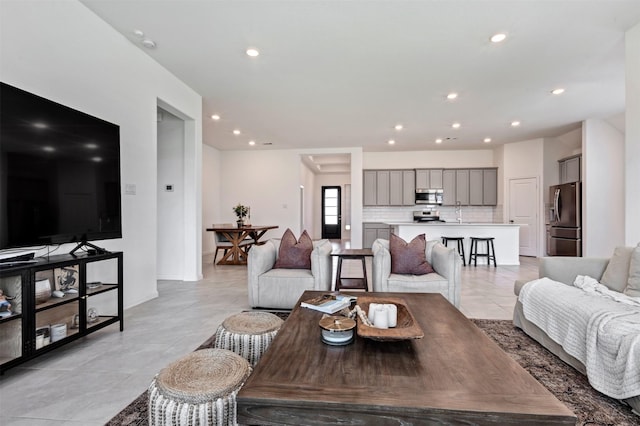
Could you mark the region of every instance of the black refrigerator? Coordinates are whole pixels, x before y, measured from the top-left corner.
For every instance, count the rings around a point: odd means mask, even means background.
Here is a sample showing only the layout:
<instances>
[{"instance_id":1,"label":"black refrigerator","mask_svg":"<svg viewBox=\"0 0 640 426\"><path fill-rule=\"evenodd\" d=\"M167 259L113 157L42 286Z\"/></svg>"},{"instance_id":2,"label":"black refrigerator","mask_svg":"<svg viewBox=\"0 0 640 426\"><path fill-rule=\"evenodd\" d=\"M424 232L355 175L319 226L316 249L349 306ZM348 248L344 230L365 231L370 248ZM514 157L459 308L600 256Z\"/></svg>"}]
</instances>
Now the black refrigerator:
<instances>
[{"instance_id":1,"label":"black refrigerator","mask_svg":"<svg viewBox=\"0 0 640 426\"><path fill-rule=\"evenodd\" d=\"M581 182L574 182L560 185L551 186L549 192L549 206L547 232L547 254L550 256L582 256L581 223Z\"/></svg>"}]
</instances>

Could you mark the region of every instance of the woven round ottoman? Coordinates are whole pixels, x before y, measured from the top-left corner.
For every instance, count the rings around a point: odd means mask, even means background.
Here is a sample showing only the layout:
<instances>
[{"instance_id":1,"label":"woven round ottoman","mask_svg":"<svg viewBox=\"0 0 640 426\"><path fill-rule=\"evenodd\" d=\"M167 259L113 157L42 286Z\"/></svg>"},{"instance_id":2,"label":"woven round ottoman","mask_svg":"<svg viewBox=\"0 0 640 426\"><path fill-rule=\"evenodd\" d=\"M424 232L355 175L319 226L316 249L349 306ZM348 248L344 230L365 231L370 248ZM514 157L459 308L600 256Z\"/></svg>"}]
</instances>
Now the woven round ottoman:
<instances>
[{"instance_id":1,"label":"woven round ottoman","mask_svg":"<svg viewBox=\"0 0 640 426\"><path fill-rule=\"evenodd\" d=\"M255 366L272 341L284 321L272 313L264 312L243 312L226 318L216 331L214 347L231 350L244 358L253 366Z\"/></svg>"},{"instance_id":2,"label":"woven round ottoman","mask_svg":"<svg viewBox=\"0 0 640 426\"><path fill-rule=\"evenodd\" d=\"M246 360L233 352L222 349L204 349L193 352L170 364L158 373L149 387L149 425L237 425L236 410L236 395L251 372L251 368Z\"/></svg>"}]
</instances>

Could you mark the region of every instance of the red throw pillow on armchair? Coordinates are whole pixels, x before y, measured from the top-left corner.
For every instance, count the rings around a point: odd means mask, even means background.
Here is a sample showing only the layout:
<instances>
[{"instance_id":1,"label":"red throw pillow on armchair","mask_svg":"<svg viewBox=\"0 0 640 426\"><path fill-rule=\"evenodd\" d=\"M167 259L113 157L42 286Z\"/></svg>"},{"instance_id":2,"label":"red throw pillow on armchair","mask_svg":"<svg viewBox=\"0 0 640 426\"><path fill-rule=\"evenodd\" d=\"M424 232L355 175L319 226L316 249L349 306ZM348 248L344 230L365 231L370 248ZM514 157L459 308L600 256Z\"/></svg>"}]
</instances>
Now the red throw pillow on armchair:
<instances>
[{"instance_id":1,"label":"red throw pillow on armchair","mask_svg":"<svg viewBox=\"0 0 640 426\"><path fill-rule=\"evenodd\" d=\"M434 272L433 267L426 261L426 241L425 234L421 234L415 237L412 241L408 243L396 235L392 233L390 237L391 273L402 274L423 275Z\"/></svg>"},{"instance_id":2,"label":"red throw pillow on armchair","mask_svg":"<svg viewBox=\"0 0 640 426\"><path fill-rule=\"evenodd\" d=\"M302 233L299 240L296 239L292 231L288 228L285 232L281 240L277 259L274 268L295 269L311 269L311 253L313 249L313 243L306 230Z\"/></svg>"}]
</instances>

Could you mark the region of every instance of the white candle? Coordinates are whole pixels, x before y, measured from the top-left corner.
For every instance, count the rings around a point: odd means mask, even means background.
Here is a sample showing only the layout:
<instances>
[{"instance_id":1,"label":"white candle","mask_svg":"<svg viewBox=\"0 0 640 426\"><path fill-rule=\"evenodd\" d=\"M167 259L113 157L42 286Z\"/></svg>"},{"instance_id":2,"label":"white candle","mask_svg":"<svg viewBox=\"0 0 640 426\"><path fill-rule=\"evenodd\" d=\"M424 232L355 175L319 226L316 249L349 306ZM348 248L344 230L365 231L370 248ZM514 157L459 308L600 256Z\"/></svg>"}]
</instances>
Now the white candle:
<instances>
[{"instance_id":1,"label":"white candle","mask_svg":"<svg viewBox=\"0 0 640 426\"><path fill-rule=\"evenodd\" d=\"M391 328L396 327L397 323L397 306L393 304L386 304L385 307L387 308L388 316L388 326Z\"/></svg>"}]
</instances>

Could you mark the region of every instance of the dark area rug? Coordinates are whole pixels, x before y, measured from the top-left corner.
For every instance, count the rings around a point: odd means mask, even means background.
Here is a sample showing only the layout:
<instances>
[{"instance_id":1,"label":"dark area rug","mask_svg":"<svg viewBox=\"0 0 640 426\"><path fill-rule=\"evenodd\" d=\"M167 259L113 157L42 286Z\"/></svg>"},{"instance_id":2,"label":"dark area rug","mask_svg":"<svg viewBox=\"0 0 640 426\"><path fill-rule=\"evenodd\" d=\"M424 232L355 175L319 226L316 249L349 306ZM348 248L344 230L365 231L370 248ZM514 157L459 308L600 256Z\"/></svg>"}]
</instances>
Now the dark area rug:
<instances>
[{"instance_id":1,"label":"dark area rug","mask_svg":"<svg viewBox=\"0 0 640 426\"><path fill-rule=\"evenodd\" d=\"M474 319L473 322L491 338L508 354L578 416L577 425L622 426L640 424L640 417L635 415L627 405L599 393L590 386L585 376L576 371L518 329L509 320L488 320ZM106 424L110 426L122 426L147 425L147 392L146 391ZM212 336L197 349L212 347L214 341ZM275 312L285 319L288 313Z\"/></svg>"}]
</instances>

